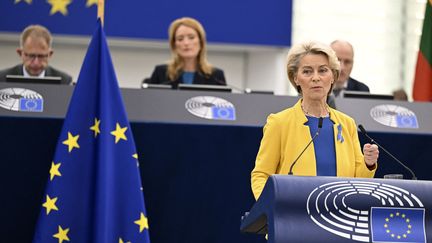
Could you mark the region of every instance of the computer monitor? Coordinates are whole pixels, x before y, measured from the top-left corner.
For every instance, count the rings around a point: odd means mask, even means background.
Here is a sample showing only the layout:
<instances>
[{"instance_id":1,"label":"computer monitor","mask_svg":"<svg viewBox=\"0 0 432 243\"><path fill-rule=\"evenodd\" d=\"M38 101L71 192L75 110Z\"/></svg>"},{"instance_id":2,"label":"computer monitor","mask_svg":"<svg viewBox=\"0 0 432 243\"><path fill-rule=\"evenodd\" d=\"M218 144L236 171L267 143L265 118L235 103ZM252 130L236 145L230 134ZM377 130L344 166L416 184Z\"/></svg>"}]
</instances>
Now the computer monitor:
<instances>
[{"instance_id":1,"label":"computer monitor","mask_svg":"<svg viewBox=\"0 0 432 243\"><path fill-rule=\"evenodd\" d=\"M393 100L394 99L393 95L385 94L374 94L366 92L358 91L343 91L342 94L344 98L353 98L372 99L389 100Z\"/></svg>"},{"instance_id":2,"label":"computer monitor","mask_svg":"<svg viewBox=\"0 0 432 243\"><path fill-rule=\"evenodd\" d=\"M61 84L62 78L57 76L45 77L29 77L17 75L6 75L6 82L19 83L23 83L42 84Z\"/></svg>"},{"instance_id":3,"label":"computer monitor","mask_svg":"<svg viewBox=\"0 0 432 243\"><path fill-rule=\"evenodd\" d=\"M274 95L274 92L273 91L265 90L255 90L248 88L247 88L243 91L247 94L265 94Z\"/></svg>"},{"instance_id":4,"label":"computer monitor","mask_svg":"<svg viewBox=\"0 0 432 243\"><path fill-rule=\"evenodd\" d=\"M172 85L164 84L154 84L146 83L142 83L142 88L145 89L172 89Z\"/></svg>"},{"instance_id":5,"label":"computer monitor","mask_svg":"<svg viewBox=\"0 0 432 243\"><path fill-rule=\"evenodd\" d=\"M188 90L203 91L207 91L226 92L232 92L232 90L231 88L227 86L217 85L208 85L190 84L184 84L180 83L179 85L178 83L178 89L181 90Z\"/></svg>"}]
</instances>

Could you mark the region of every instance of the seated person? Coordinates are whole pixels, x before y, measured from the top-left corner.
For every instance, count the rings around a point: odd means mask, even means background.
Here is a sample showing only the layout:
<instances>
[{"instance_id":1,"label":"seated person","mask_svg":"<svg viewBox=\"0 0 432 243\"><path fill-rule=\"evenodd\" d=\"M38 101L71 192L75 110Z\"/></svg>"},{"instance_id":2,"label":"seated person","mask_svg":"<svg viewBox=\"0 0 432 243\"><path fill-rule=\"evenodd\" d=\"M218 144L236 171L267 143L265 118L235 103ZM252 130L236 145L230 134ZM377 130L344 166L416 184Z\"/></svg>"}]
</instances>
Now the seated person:
<instances>
[{"instance_id":1,"label":"seated person","mask_svg":"<svg viewBox=\"0 0 432 243\"><path fill-rule=\"evenodd\" d=\"M191 18L185 17L176 20L171 23L169 30L169 39L172 57L168 65L157 65L150 79L145 79L144 82L154 84L171 84L175 86L180 83L191 84L216 85L226 85L225 77L223 71L220 69L213 67L208 63L206 55L206 36L203 26L196 20Z\"/></svg>"},{"instance_id":2,"label":"seated person","mask_svg":"<svg viewBox=\"0 0 432 243\"><path fill-rule=\"evenodd\" d=\"M335 82L333 93L336 97L340 96L341 90L357 91L370 92L369 87L365 84L352 78L350 75L353 68L354 60L354 51L353 47L349 42L341 40L336 40L331 43L331 47L335 52L340 64L341 69L339 78Z\"/></svg>"},{"instance_id":3,"label":"seated person","mask_svg":"<svg viewBox=\"0 0 432 243\"><path fill-rule=\"evenodd\" d=\"M403 88L399 88L401 89L394 90L392 94L393 94L394 100L404 101L408 101L408 96L404 89Z\"/></svg>"},{"instance_id":4,"label":"seated person","mask_svg":"<svg viewBox=\"0 0 432 243\"><path fill-rule=\"evenodd\" d=\"M5 69L0 71L0 82L6 82L6 75L16 75L28 77L32 76L37 77L62 77L61 84L71 84L73 80L71 76L48 65L48 63L53 53L51 46L52 42L52 37L48 29L40 25L30 25L22 32L20 40L20 47L16 51L22 60L22 64L19 64L11 68Z\"/></svg>"}]
</instances>

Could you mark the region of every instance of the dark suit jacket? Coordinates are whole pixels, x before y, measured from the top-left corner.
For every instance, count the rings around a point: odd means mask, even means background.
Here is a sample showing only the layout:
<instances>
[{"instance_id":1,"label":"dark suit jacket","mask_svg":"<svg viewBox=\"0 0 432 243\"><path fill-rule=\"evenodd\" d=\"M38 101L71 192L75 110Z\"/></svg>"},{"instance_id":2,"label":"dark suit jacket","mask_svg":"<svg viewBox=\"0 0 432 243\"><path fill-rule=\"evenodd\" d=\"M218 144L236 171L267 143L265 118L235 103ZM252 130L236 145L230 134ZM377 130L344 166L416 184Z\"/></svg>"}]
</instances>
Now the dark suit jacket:
<instances>
[{"instance_id":1,"label":"dark suit jacket","mask_svg":"<svg viewBox=\"0 0 432 243\"><path fill-rule=\"evenodd\" d=\"M226 85L226 82L224 74L222 70L217 68L213 68L213 73L209 76L204 75L200 72L196 72L194 76L193 84L214 85ZM175 84L182 83L182 75L180 74L178 79L174 81L169 80L167 74L167 65L166 64L162 65L158 65L156 66L150 79L145 79L144 82L154 84Z\"/></svg>"},{"instance_id":2,"label":"dark suit jacket","mask_svg":"<svg viewBox=\"0 0 432 243\"><path fill-rule=\"evenodd\" d=\"M363 83L354 79L350 77L349 76L348 84L346 90L355 91L359 91L370 92L369 87Z\"/></svg>"},{"instance_id":3,"label":"dark suit jacket","mask_svg":"<svg viewBox=\"0 0 432 243\"><path fill-rule=\"evenodd\" d=\"M45 76L50 77L62 77L61 84L66 84L70 85L72 82L72 77L69 75L52 67L48 66L45 71ZM23 75L23 66L24 65L20 64L14 67L6 69L0 71L0 82L6 82L6 75Z\"/></svg>"},{"instance_id":4,"label":"dark suit jacket","mask_svg":"<svg viewBox=\"0 0 432 243\"><path fill-rule=\"evenodd\" d=\"M353 91L357 91L370 92L369 87L363 83L354 79L350 77L349 78L347 82L347 88L344 90ZM342 90L333 90L333 93L329 96L327 98L327 102L329 105L331 107L335 109L336 109L335 98L335 96L339 96L341 91Z\"/></svg>"},{"instance_id":5,"label":"dark suit jacket","mask_svg":"<svg viewBox=\"0 0 432 243\"><path fill-rule=\"evenodd\" d=\"M350 77L349 78L347 82L347 87L343 90L353 91L357 91L370 92L369 87L363 83L354 79ZM337 97L340 95L341 89L336 90L335 88L333 91L333 94ZM332 105L331 107L333 107Z\"/></svg>"}]
</instances>

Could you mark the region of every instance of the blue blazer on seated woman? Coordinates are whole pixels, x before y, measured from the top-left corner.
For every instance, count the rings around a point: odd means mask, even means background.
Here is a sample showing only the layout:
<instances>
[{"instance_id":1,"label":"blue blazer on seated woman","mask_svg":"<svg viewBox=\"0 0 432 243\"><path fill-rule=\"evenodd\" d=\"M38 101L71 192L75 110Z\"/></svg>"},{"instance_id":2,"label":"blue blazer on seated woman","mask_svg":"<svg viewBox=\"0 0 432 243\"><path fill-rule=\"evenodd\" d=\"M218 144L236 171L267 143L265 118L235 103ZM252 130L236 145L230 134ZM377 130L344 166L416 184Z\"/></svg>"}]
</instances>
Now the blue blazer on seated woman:
<instances>
[{"instance_id":1,"label":"blue blazer on seated woman","mask_svg":"<svg viewBox=\"0 0 432 243\"><path fill-rule=\"evenodd\" d=\"M150 79L145 79L143 82L155 84L173 84L175 85L179 83L192 84L219 85L226 85L225 77L222 70L214 67L208 63L206 55L206 36L203 26L196 20L191 18L186 17L175 20L171 24L169 30L169 39L172 57L168 64L156 66Z\"/></svg>"}]
</instances>

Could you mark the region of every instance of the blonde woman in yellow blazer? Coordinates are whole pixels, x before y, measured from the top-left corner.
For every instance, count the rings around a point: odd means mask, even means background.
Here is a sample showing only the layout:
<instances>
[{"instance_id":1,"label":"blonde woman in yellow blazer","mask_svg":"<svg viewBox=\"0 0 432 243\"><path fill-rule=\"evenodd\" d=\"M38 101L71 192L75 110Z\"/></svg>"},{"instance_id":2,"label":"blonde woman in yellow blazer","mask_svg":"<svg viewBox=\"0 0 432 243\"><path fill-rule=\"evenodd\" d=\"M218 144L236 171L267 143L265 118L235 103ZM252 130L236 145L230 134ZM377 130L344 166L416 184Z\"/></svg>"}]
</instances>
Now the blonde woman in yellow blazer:
<instances>
[{"instance_id":1,"label":"blonde woman in yellow blazer","mask_svg":"<svg viewBox=\"0 0 432 243\"><path fill-rule=\"evenodd\" d=\"M374 177L379 152L377 145L365 144L362 153L355 122L352 118L345 114L329 107L326 102L327 97L330 93L334 82L339 77L340 67L337 57L330 47L319 43L310 42L293 46L288 54L287 70L289 80L301 95L302 97L294 106L275 114L270 114L263 130L263 136L251 177L252 190L257 200L269 176L273 174L288 174L292 164L312 138L311 128L307 125L309 120L323 118L327 128L327 139L333 137L333 143L324 143L325 150L334 151L328 154L334 156L329 161L335 161L335 164L329 163L330 171L334 171L336 176L347 177ZM317 159L314 147L312 143L298 160L293 168L293 175L317 176ZM318 160L327 160L325 152ZM321 133L314 141L320 140Z\"/></svg>"}]
</instances>

